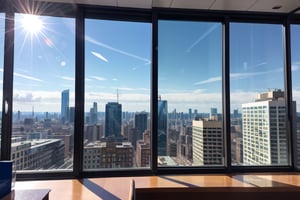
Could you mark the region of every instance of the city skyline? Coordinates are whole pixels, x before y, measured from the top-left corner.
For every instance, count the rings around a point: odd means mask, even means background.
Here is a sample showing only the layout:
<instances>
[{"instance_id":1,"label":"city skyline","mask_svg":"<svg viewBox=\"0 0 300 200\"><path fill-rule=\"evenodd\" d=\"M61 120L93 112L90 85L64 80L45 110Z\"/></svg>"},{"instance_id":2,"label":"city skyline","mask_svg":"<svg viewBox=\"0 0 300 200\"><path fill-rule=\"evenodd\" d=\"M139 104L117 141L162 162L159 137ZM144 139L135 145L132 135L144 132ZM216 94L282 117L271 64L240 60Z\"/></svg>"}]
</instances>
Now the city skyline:
<instances>
[{"instance_id":1,"label":"city skyline","mask_svg":"<svg viewBox=\"0 0 300 200\"><path fill-rule=\"evenodd\" d=\"M117 89L119 93L119 99L124 111L134 112L143 111L150 111L151 23L144 23L87 19L86 24L86 47L85 108L86 113L93 102L97 102L99 111L104 111L106 102L117 101ZM210 106L222 110L221 92L222 86L221 34L222 23L172 21L159 20L159 41L164 42L166 49L160 47L159 52L171 52L174 58L165 63L161 61L164 57L159 57L159 95L169 102L169 110L175 109L179 112L186 112L189 108L196 109L200 112L209 112ZM23 14L16 14L16 34L13 111L30 112L34 105L35 112L60 111L60 91L70 89L70 106L74 106L75 68L75 20L71 18L64 18L39 16L42 26L38 33L29 33L22 23ZM231 23L231 37L230 64L231 110L241 107L242 103L255 98L258 93L270 88L283 89L283 64L282 25L266 25L242 23ZM299 76L300 63L299 48L295 45L292 52L293 59L292 66L293 77ZM300 85L298 79L293 79L293 97L300 100ZM173 29L177 31L174 37L178 46L173 52L171 48L172 38L166 38ZM292 39L299 43L297 34L300 30L298 25L293 25ZM208 53L202 53L211 42L213 36L218 38L212 44L212 49L208 49L212 57L205 57ZM193 60L180 62L177 58L181 59L195 56L199 57ZM121 37L117 37L113 33L119 31L125 34ZM183 84L174 84L179 76ZM184 30L194 30L192 36ZM182 30L175 29L178 25L183 26ZM209 69L209 73L202 73L203 69ZM0 30L4 30L4 21L1 25ZM261 40L257 36L268 39ZM3 65L0 70L3 72Z\"/></svg>"}]
</instances>

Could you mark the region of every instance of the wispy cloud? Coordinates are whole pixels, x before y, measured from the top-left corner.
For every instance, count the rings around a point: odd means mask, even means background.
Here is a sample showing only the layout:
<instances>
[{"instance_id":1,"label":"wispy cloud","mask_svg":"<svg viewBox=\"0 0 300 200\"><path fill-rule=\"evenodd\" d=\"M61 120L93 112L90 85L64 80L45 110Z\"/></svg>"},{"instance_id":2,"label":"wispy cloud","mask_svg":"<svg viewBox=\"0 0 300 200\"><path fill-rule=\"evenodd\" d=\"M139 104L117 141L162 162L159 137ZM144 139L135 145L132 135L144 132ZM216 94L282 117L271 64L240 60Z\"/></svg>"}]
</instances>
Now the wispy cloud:
<instances>
[{"instance_id":1,"label":"wispy cloud","mask_svg":"<svg viewBox=\"0 0 300 200\"><path fill-rule=\"evenodd\" d=\"M194 83L194 85L200 85L210 83L217 82L222 80L222 77L220 76L216 76L218 77L212 77L206 80Z\"/></svg>"},{"instance_id":2,"label":"wispy cloud","mask_svg":"<svg viewBox=\"0 0 300 200\"><path fill-rule=\"evenodd\" d=\"M23 95L22 94L18 94L14 95L14 102L25 102L27 103L40 102L42 98L39 96L33 96L35 95L31 93L27 93Z\"/></svg>"},{"instance_id":3,"label":"wispy cloud","mask_svg":"<svg viewBox=\"0 0 300 200\"><path fill-rule=\"evenodd\" d=\"M193 43L187 48L186 52L190 52L192 49L193 48L203 40L211 33L219 26L220 26L219 24L215 24L212 26L204 33Z\"/></svg>"},{"instance_id":4,"label":"wispy cloud","mask_svg":"<svg viewBox=\"0 0 300 200\"><path fill-rule=\"evenodd\" d=\"M43 80L30 76L25 75L14 72L14 76L19 77L30 80L41 82L43 82Z\"/></svg>"},{"instance_id":5,"label":"wispy cloud","mask_svg":"<svg viewBox=\"0 0 300 200\"><path fill-rule=\"evenodd\" d=\"M97 76L91 76L89 77L97 80L102 81L107 80L105 78Z\"/></svg>"},{"instance_id":6,"label":"wispy cloud","mask_svg":"<svg viewBox=\"0 0 300 200\"><path fill-rule=\"evenodd\" d=\"M108 61L104 56L99 53L92 51L90 52L96 57L105 62L109 62Z\"/></svg>"},{"instance_id":7,"label":"wispy cloud","mask_svg":"<svg viewBox=\"0 0 300 200\"><path fill-rule=\"evenodd\" d=\"M276 72L281 72L284 70L281 68L276 68L278 69L267 71L256 72L248 73L231 73L230 75L230 79L233 80L245 79L251 77L255 76L268 74ZM222 77L220 76L215 76L217 77L212 77L208 79L194 83L193 85L201 85L211 83L218 82L222 80Z\"/></svg>"},{"instance_id":8,"label":"wispy cloud","mask_svg":"<svg viewBox=\"0 0 300 200\"><path fill-rule=\"evenodd\" d=\"M59 78L62 78L60 79L71 81L75 81L75 78L71 77L63 76Z\"/></svg>"},{"instance_id":9,"label":"wispy cloud","mask_svg":"<svg viewBox=\"0 0 300 200\"><path fill-rule=\"evenodd\" d=\"M120 91L148 91L151 89L143 88L137 88L123 87L117 87L119 88L114 87L113 89L118 89Z\"/></svg>"},{"instance_id":10,"label":"wispy cloud","mask_svg":"<svg viewBox=\"0 0 300 200\"><path fill-rule=\"evenodd\" d=\"M85 36L85 40L89 42L102 47L110 50L124 55L127 56L140 60L144 62L146 62L146 64L150 64L152 62L149 59L141 57L131 53L115 48L111 46L98 41L94 39L89 36Z\"/></svg>"}]
</instances>

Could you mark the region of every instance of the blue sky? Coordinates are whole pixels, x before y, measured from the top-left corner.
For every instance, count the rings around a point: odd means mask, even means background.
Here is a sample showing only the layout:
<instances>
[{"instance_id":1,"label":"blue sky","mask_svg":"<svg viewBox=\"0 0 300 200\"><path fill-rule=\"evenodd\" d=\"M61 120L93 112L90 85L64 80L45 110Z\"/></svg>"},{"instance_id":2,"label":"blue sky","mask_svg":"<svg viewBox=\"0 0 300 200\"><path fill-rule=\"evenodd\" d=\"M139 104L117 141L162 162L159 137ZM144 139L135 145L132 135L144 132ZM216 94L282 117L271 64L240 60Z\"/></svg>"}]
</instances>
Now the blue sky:
<instances>
[{"instance_id":1,"label":"blue sky","mask_svg":"<svg viewBox=\"0 0 300 200\"><path fill-rule=\"evenodd\" d=\"M124 22L86 19L85 44L85 108L87 112L94 102L98 102L98 111L104 111L106 102L117 101L117 90L119 94L119 101L122 105L123 111L149 111L150 107L151 41L152 32L150 23ZM159 93L163 99L168 100L169 112L176 108L179 112L188 112L189 108L196 109L200 112L209 112L210 107L217 107L221 113L222 84L221 80L222 70L222 27L221 23L174 21L161 20L159 24L159 41L158 52L159 75L158 79ZM14 110L31 111L33 106L36 111L60 112L60 106L61 90L70 89L70 105L74 106L75 66L75 19L48 17L38 17L42 22L42 29L34 33L30 33L24 26L21 15L17 15L15 39ZM241 107L242 103L254 101L256 94L274 88L284 89L283 76L283 27L279 25L244 24L234 23L231 26L230 74L231 78L231 105L232 109ZM300 54L299 50L300 42L296 35L300 33L299 26L293 28L293 43L299 46L293 45L293 77L299 76ZM300 85L298 79L294 78L293 81L295 98L300 100ZM0 25L0 30L4 30L3 19L1 16ZM4 37L0 35L1 43ZM1 56L0 63L4 63Z\"/></svg>"}]
</instances>

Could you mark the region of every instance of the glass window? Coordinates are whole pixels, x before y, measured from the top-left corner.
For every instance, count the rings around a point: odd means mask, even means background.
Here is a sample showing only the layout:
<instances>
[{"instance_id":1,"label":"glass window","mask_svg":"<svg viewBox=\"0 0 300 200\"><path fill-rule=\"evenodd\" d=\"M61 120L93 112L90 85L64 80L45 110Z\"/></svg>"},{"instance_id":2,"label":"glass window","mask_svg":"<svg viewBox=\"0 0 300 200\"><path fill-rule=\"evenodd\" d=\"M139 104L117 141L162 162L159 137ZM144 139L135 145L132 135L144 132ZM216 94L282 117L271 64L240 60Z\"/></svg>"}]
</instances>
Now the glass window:
<instances>
[{"instance_id":1,"label":"glass window","mask_svg":"<svg viewBox=\"0 0 300 200\"><path fill-rule=\"evenodd\" d=\"M74 109L75 66L75 20L71 18L50 17L25 14L15 14L15 41L13 89L13 118L12 141L12 157L15 156L16 170L51 170L53 169L72 170L73 166Z\"/></svg>"},{"instance_id":2,"label":"glass window","mask_svg":"<svg viewBox=\"0 0 300 200\"><path fill-rule=\"evenodd\" d=\"M292 139L296 140L294 142L296 149L294 157L296 158L295 163L295 164L298 168L300 165L300 103L299 105L300 99L300 79L299 81L300 73L300 40L299 36L300 32L300 25L291 25L291 57L292 69L291 67L292 73L292 88L293 100L292 105L294 113L293 114L293 126L292 130L295 137Z\"/></svg>"},{"instance_id":3,"label":"glass window","mask_svg":"<svg viewBox=\"0 0 300 200\"><path fill-rule=\"evenodd\" d=\"M95 170L111 168L150 168L150 163L151 148L150 139L150 103L151 47L151 25L150 23L103 20L87 19L85 21L85 114L84 137L84 155L83 166L84 170Z\"/></svg>"},{"instance_id":4,"label":"glass window","mask_svg":"<svg viewBox=\"0 0 300 200\"><path fill-rule=\"evenodd\" d=\"M2 98L3 90L2 92L3 77L3 73L4 65L3 67L4 61L4 42L5 24L5 17L4 13L0 13L0 101L2 104ZM1 138L2 132L0 129L0 153L1 151ZM2 117L2 113L0 116L0 128L1 130ZM2 107L1 105L0 112L1 114L2 112Z\"/></svg>"},{"instance_id":5,"label":"glass window","mask_svg":"<svg viewBox=\"0 0 300 200\"><path fill-rule=\"evenodd\" d=\"M158 167L169 166L209 166L224 165L224 142L222 116L222 23L181 21L159 20L158 25L158 126L157 135L158 133Z\"/></svg>"},{"instance_id":6,"label":"glass window","mask_svg":"<svg viewBox=\"0 0 300 200\"><path fill-rule=\"evenodd\" d=\"M288 165L289 160L288 153L288 139L287 135L284 91L284 69L283 26L274 24L234 23L230 23L230 96L231 118L231 143L232 165L255 165L259 166L264 165Z\"/></svg>"}]
</instances>

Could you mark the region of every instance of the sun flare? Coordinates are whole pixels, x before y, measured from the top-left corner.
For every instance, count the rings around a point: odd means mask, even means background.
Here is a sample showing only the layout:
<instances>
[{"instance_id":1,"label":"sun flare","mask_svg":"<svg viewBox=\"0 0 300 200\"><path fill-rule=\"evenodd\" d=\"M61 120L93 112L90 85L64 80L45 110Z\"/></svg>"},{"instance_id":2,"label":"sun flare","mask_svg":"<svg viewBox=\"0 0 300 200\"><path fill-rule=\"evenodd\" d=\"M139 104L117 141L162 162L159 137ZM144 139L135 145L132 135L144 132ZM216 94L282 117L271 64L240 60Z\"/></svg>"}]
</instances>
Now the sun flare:
<instances>
[{"instance_id":1,"label":"sun flare","mask_svg":"<svg viewBox=\"0 0 300 200\"><path fill-rule=\"evenodd\" d=\"M23 14L22 22L21 22L23 30L28 33L36 35L37 34L41 32L44 27L44 25L43 21L39 19L39 16L30 14L25 14L24 16Z\"/></svg>"}]
</instances>

